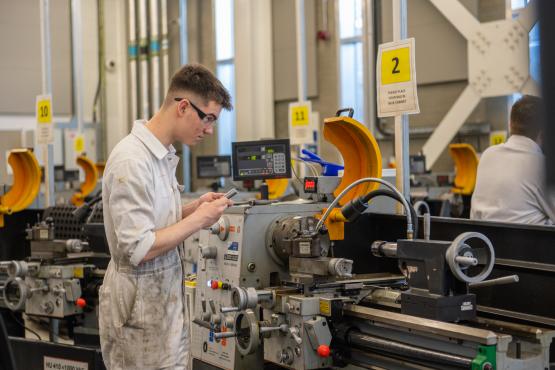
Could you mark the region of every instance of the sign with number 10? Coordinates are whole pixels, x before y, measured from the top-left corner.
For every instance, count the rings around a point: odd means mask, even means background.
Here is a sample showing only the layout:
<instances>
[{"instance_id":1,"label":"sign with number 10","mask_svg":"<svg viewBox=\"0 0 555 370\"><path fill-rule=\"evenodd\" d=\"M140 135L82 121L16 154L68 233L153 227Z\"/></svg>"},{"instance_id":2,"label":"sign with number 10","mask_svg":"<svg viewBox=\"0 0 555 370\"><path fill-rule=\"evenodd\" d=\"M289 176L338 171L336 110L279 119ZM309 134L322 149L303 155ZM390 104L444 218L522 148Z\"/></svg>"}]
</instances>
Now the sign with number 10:
<instances>
[{"instance_id":1,"label":"sign with number 10","mask_svg":"<svg viewBox=\"0 0 555 370\"><path fill-rule=\"evenodd\" d=\"M37 125L36 129L37 143L40 144L49 144L53 143L54 139L53 133L52 110L52 104L50 95L40 95L36 97L36 115Z\"/></svg>"}]
</instances>

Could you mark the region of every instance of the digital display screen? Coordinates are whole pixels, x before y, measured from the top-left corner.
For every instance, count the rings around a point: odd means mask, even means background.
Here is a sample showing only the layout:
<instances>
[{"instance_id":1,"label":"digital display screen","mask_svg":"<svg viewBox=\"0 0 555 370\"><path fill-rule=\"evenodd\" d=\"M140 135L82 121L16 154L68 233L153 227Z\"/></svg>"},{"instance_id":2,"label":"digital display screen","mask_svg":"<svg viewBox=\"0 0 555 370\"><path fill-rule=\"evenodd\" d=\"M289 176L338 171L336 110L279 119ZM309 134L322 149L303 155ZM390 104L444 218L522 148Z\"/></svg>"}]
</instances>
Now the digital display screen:
<instances>
[{"instance_id":1,"label":"digital display screen","mask_svg":"<svg viewBox=\"0 0 555 370\"><path fill-rule=\"evenodd\" d=\"M306 177L304 178L303 189L305 193L317 193L317 180L319 180L315 177Z\"/></svg>"},{"instance_id":2,"label":"digital display screen","mask_svg":"<svg viewBox=\"0 0 555 370\"><path fill-rule=\"evenodd\" d=\"M268 179L281 178L291 178L291 173L290 144L288 139L280 139L276 140L251 141L247 142L236 142L232 143L233 172L233 180L239 180Z\"/></svg>"},{"instance_id":3,"label":"digital display screen","mask_svg":"<svg viewBox=\"0 0 555 370\"><path fill-rule=\"evenodd\" d=\"M197 166L197 178L205 179L210 178L231 177L231 156L198 156L196 160Z\"/></svg>"}]
</instances>

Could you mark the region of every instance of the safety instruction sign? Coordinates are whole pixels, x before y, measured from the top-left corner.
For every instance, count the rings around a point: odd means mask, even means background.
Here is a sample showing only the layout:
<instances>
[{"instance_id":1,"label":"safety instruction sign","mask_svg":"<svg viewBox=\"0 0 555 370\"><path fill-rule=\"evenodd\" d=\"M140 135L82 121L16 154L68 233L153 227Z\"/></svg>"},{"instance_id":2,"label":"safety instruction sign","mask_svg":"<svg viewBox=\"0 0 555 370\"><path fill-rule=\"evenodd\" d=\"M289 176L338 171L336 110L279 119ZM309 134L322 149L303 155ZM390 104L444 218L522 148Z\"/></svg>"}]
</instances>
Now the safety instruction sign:
<instances>
[{"instance_id":1,"label":"safety instruction sign","mask_svg":"<svg viewBox=\"0 0 555 370\"><path fill-rule=\"evenodd\" d=\"M290 141L292 145L310 144L314 143L312 115L312 107L310 101L306 101L302 102L289 103L289 115L288 113L289 127Z\"/></svg>"},{"instance_id":2,"label":"safety instruction sign","mask_svg":"<svg viewBox=\"0 0 555 370\"><path fill-rule=\"evenodd\" d=\"M53 129L52 110L52 102L51 95L40 95L36 97L36 118L37 122L36 135L38 144L52 144L54 141Z\"/></svg>"},{"instance_id":3,"label":"safety instruction sign","mask_svg":"<svg viewBox=\"0 0 555 370\"><path fill-rule=\"evenodd\" d=\"M377 86L377 97L378 117L386 117L404 114L414 114L420 112L419 108L417 92L415 61L415 38L408 39L379 45L378 52L378 58L376 66Z\"/></svg>"}]
</instances>

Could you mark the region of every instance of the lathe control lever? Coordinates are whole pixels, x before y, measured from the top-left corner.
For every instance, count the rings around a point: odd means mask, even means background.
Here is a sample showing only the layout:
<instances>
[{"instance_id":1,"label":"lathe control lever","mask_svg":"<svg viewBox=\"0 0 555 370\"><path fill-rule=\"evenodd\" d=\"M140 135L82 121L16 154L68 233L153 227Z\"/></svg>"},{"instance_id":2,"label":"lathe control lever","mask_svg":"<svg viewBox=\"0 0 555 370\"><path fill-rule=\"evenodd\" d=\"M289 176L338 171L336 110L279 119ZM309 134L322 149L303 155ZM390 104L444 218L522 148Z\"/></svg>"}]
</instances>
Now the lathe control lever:
<instances>
[{"instance_id":1,"label":"lathe control lever","mask_svg":"<svg viewBox=\"0 0 555 370\"><path fill-rule=\"evenodd\" d=\"M508 275L510 276L506 276L498 278L482 281L477 283L470 283L469 286L471 288L479 288L491 286L507 284L520 282L519 281L519 276L517 275Z\"/></svg>"}]
</instances>

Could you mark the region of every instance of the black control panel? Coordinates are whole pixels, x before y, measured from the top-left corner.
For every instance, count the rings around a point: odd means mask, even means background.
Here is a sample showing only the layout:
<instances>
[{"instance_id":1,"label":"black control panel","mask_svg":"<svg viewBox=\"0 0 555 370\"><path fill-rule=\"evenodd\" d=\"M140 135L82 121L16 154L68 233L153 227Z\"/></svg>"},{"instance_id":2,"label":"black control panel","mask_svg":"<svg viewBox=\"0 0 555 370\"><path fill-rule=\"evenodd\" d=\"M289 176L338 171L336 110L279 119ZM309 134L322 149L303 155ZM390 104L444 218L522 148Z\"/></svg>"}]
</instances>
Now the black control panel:
<instances>
[{"instance_id":1,"label":"black control panel","mask_svg":"<svg viewBox=\"0 0 555 370\"><path fill-rule=\"evenodd\" d=\"M258 180L282 178L291 178L291 167L290 144L289 139L277 139L275 140L268 140L241 142L236 142L232 143L233 180Z\"/></svg>"},{"instance_id":2,"label":"black control panel","mask_svg":"<svg viewBox=\"0 0 555 370\"><path fill-rule=\"evenodd\" d=\"M196 166L197 178L205 179L225 177L231 177L231 156L197 156L196 159L197 168Z\"/></svg>"}]
</instances>

